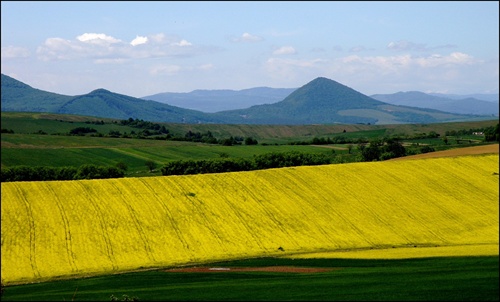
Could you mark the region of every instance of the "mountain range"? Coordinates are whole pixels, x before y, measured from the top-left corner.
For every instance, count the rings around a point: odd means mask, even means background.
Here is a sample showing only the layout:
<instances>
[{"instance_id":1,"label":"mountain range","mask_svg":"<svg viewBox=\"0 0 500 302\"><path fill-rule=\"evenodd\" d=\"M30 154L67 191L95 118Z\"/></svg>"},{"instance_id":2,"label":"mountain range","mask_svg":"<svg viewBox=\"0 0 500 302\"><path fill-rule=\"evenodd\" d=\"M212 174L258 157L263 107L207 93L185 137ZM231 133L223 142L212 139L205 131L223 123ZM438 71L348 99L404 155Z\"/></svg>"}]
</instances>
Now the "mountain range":
<instances>
[{"instance_id":1,"label":"mountain range","mask_svg":"<svg viewBox=\"0 0 500 302\"><path fill-rule=\"evenodd\" d=\"M270 104L278 102L282 100L292 93L297 88L279 88L257 87L243 90L197 90L187 93L182 93L166 92L143 97L141 99L156 101L167 104L184 108L189 109L212 113L222 111L247 108L255 105Z\"/></svg>"},{"instance_id":2,"label":"mountain range","mask_svg":"<svg viewBox=\"0 0 500 302\"><path fill-rule=\"evenodd\" d=\"M396 105L400 105L434 109L453 113L464 114L493 115L499 115L499 108L498 97L496 101L487 101L478 99L471 96L459 97L461 96L448 96L441 94L427 94L416 91L411 91L407 92L400 92L392 94L381 94L371 95L372 98L388 103Z\"/></svg>"},{"instance_id":3,"label":"mountain range","mask_svg":"<svg viewBox=\"0 0 500 302\"><path fill-rule=\"evenodd\" d=\"M156 122L191 123L246 124L331 124L335 123L352 124L389 124L412 123L428 123L493 119L491 115L456 114L442 111L390 104L370 97L330 79L319 77L294 90L280 101L268 104L253 105L247 108L209 112L183 108L156 101L114 93L104 89L98 89L84 95L68 96L39 90L6 75L1 74L1 111L48 112L121 119L133 118ZM265 90L272 96L273 88L257 88L244 91L248 95ZM287 94L287 90L281 90L277 93ZM262 97L255 97L262 102ZM274 94L275 99L281 97Z\"/></svg>"},{"instance_id":4,"label":"mountain range","mask_svg":"<svg viewBox=\"0 0 500 302\"><path fill-rule=\"evenodd\" d=\"M166 92L143 97L141 99L152 100L171 105L189 109L212 113L222 111L240 109L244 109L255 105L272 104L280 102L298 88L279 88L257 87L243 90L196 90L186 93L182 93ZM380 101L395 105L401 105L420 108L434 109L447 112L462 114L495 115L499 114L499 94L476 94L462 95L431 93L426 93L415 91L408 92L400 92L392 94L378 94L370 95L370 97Z\"/></svg>"}]
</instances>

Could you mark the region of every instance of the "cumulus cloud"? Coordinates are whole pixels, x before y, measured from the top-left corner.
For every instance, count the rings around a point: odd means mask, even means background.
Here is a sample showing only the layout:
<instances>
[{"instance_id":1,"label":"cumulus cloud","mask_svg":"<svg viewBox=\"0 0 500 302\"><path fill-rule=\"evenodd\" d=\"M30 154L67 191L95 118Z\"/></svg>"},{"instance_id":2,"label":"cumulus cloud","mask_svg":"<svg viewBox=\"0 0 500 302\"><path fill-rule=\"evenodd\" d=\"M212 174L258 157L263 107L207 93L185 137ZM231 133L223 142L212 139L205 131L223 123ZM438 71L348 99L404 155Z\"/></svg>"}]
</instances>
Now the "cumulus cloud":
<instances>
[{"instance_id":1,"label":"cumulus cloud","mask_svg":"<svg viewBox=\"0 0 500 302\"><path fill-rule=\"evenodd\" d=\"M111 36L108 36L104 34L90 33L85 33L81 35L76 37L79 41L88 43L103 44L107 44L120 43L121 41Z\"/></svg>"},{"instance_id":2,"label":"cumulus cloud","mask_svg":"<svg viewBox=\"0 0 500 302\"><path fill-rule=\"evenodd\" d=\"M214 51L205 47L196 47L192 43L180 38L176 36L168 36L162 33L144 36L137 36L129 43L102 33L85 33L72 40L63 39L55 37L46 39L44 43L37 48L37 54L39 59L47 61L52 60L61 60L92 59L96 63L116 63L123 62L127 59L139 59L165 57L173 57L192 56L205 51Z\"/></svg>"},{"instance_id":3,"label":"cumulus cloud","mask_svg":"<svg viewBox=\"0 0 500 302\"><path fill-rule=\"evenodd\" d=\"M8 59L21 58L25 58L30 56L30 52L28 49L21 47L11 46L7 46L5 47L1 47L1 59Z\"/></svg>"},{"instance_id":4,"label":"cumulus cloud","mask_svg":"<svg viewBox=\"0 0 500 302\"><path fill-rule=\"evenodd\" d=\"M148 42L148 38L144 36L136 36L137 37L130 42L130 43L133 47L134 46L147 43Z\"/></svg>"},{"instance_id":5,"label":"cumulus cloud","mask_svg":"<svg viewBox=\"0 0 500 302\"><path fill-rule=\"evenodd\" d=\"M291 46L284 46L277 49L273 52L274 55L278 55L295 54L296 52L296 50Z\"/></svg>"},{"instance_id":6,"label":"cumulus cloud","mask_svg":"<svg viewBox=\"0 0 500 302\"><path fill-rule=\"evenodd\" d=\"M240 37L234 38L231 40L234 42L258 42L263 40L263 38L259 36L244 32Z\"/></svg>"},{"instance_id":7,"label":"cumulus cloud","mask_svg":"<svg viewBox=\"0 0 500 302\"><path fill-rule=\"evenodd\" d=\"M192 46L192 43L191 43L186 40L180 40L182 41L172 43L172 45L180 46L183 47L188 46Z\"/></svg>"},{"instance_id":8,"label":"cumulus cloud","mask_svg":"<svg viewBox=\"0 0 500 302\"><path fill-rule=\"evenodd\" d=\"M364 80L367 84L380 83L388 87L395 86L406 87L410 90L445 89L458 81L466 86L471 84L477 78L484 78L484 74L490 74L491 78L498 78L498 71L492 64L475 58L465 53L459 52L454 52L447 54L436 54L417 56L408 54L393 56L363 56L355 54L329 60L321 59L299 59L269 58L265 63L265 68L271 78L279 79L281 78L290 80L310 75L311 79L320 75L342 82L362 83ZM382 93L374 86L372 93ZM401 88L395 88L395 91L401 91Z\"/></svg>"}]
</instances>

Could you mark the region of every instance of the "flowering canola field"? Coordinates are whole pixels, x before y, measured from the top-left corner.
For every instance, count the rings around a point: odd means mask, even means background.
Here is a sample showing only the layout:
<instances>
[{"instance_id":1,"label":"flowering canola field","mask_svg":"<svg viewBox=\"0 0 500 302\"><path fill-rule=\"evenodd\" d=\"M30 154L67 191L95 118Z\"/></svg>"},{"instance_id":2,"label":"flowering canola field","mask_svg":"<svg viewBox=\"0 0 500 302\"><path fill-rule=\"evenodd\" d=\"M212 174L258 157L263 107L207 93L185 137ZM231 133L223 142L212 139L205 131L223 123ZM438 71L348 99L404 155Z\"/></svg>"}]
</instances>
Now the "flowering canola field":
<instances>
[{"instance_id":1,"label":"flowering canola field","mask_svg":"<svg viewBox=\"0 0 500 302\"><path fill-rule=\"evenodd\" d=\"M1 277L4 284L30 282L64 276L77 276L153 267L170 266L249 257L287 255L333 251L382 249L395 246L402 254L410 246L447 246L453 256L453 247L476 246L475 250L481 250L481 246L490 247L487 253L498 254L499 232L499 155L490 155L298 167L217 174L67 181L29 182L10 182L1 184Z\"/></svg>"}]
</instances>

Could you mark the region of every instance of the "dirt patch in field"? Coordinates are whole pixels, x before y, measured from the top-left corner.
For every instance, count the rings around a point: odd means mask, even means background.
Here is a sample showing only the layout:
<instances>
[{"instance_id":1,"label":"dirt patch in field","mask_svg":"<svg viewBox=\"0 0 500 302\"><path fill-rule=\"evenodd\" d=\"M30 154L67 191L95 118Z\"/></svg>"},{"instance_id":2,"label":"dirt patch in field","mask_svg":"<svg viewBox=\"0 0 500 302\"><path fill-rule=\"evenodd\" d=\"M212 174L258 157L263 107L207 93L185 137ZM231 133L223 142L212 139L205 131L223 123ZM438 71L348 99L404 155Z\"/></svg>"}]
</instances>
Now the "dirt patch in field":
<instances>
[{"instance_id":1,"label":"dirt patch in field","mask_svg":"<svg viewBox=\"0 0 500 302\"><path fill-rule=\"evenodd\" d=\"M266 267L233 267L229 268L225 267L200 267L178 268L163 270L166 272L198 273L215 272L265 272L296 273L315 273L326 272L334 270L338 270L338 268L308 268L304 267L282 266L270 266Z\"/></svg>"}]
</instances>

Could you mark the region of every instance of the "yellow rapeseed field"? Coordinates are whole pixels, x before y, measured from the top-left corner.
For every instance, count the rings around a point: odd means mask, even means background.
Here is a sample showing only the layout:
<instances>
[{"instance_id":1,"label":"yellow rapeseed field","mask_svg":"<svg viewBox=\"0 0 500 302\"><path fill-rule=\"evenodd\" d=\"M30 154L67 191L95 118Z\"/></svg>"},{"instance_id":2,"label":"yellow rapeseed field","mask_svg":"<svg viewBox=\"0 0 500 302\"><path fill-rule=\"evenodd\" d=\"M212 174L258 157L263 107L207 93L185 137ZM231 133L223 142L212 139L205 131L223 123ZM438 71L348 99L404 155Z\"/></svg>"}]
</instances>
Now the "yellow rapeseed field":
<instances>
[{"instance_id":1,"label":"yellow rapeseed field","mask_svg":"<svg viewBox=\"0 0 500 302\"><path fill-rule=\"evenodd\" d=\"M13 182L1 184L1 275L3 284L28 282L64 276L116 272L142 268L170 266L228 259L334 251L361 250L368 254L370 249L398 250L399 254L411 251L410 247L448 247L447 255L453 255L454 247L474 245L479 254L498 254L499 232L499 155L491 155L299 167L216 174L95 180L33 182Z\"/></svg>"}]
</instances>

